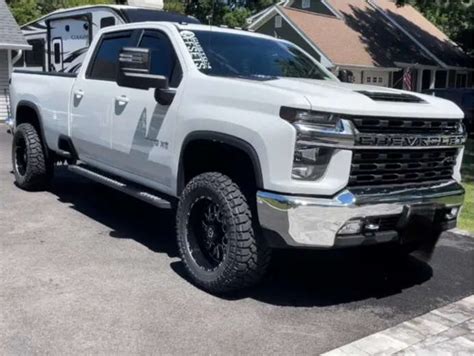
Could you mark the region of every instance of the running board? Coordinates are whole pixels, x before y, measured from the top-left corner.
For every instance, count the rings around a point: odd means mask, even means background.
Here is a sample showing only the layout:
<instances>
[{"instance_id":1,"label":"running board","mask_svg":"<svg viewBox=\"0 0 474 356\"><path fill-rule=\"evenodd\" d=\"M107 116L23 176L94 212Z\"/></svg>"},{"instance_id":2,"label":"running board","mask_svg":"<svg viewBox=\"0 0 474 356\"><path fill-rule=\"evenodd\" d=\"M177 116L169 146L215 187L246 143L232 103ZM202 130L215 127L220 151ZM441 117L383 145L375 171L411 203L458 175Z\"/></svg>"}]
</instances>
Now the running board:
<instances>
[{"instance_id":1,"label":"running board","mask_svg":"<svg viewBox=\"0 0 474 356\"><path fill-rule=\"evenodd\" d=\"M83 166L73 165L69 165L68 169L73 172L95 181L117 190L151 204L159 208L166 209L172 208L170 202L153 194L151 190L132 184L126 183L89 169Z\"/></svg>"}]
</instances>

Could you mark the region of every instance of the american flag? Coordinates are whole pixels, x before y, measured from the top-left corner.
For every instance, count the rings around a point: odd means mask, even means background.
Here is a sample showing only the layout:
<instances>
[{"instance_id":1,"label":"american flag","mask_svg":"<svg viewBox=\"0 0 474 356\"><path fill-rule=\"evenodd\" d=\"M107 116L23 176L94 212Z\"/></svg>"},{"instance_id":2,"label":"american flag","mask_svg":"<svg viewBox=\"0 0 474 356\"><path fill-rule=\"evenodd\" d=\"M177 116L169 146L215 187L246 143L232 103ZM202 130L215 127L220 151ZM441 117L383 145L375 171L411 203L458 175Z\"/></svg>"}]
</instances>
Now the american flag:
<instances>
[{"instance_id":1,"label":"american flag","mask_svg":"<svg viewBox=\"0 0 474 356\"><path fill-rule=\"evenodd\" d=\"M407 68L404 70L403 77L403 86L404 90L413 91L413 73L411 69L412 68Z\"/></svg>"}]
</instances>

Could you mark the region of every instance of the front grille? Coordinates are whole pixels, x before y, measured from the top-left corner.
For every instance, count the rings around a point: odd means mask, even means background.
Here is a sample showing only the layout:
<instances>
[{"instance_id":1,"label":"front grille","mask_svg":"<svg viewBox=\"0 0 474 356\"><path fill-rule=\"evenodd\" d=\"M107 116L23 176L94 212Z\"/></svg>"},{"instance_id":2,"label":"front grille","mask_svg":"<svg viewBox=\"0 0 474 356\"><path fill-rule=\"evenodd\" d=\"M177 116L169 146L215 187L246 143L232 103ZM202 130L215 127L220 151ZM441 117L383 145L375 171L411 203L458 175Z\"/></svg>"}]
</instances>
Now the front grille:
<instances>
[{"instance_id":1,"label":"front grille","mask_svg":"<svg viewBox=\"0 0 474 356\"><path fill-rule=\"evenodd\" d=\"M397 133L412 134L416 133L428 135L431 134L454 134L459 133L461 122L460 120L438 119L418 119L404 118L370 117L353 117L352 120L359 132L364 133L378 133L382 134L387 133Z\"/></svg>"},{"instance_id":2,"label":"front grille","mask_svg":"<svg viewBox=\"0 0 474 356\"><path fill-rule=\"evenodd\" d=\"M422 183L427 182L448 180L452 178L453 173L453 169L456 163L458 149L432 150L406 150L354 150L349 184L351 186L364 186L389 184Z\"/></svg>"}]
</instances>

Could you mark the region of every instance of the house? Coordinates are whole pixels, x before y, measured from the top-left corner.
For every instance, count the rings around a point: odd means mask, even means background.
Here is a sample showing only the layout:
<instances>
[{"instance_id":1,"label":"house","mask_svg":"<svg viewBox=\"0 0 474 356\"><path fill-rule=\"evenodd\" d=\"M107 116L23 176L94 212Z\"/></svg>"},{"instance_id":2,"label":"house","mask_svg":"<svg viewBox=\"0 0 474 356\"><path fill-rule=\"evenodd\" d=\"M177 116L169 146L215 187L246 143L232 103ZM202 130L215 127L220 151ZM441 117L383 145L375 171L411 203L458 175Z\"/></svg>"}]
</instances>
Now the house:
<instances>
[{"instance_id":1,"label":"house","mask_svg":"<svg viewBox=\"0 0 474 356\"><path fill-rule=\"evenodd\" d=\"M24 50L28 50L32 47L25 40L19 27L8 8L4 0L0 0L0 121L4 121L8 114L9 98L8 90L9 86L9 82L12 70L12 51Z\"/></svg>"},{"instance_id":2,"label":"house","mask_svg":"<svg viewBox=\"0 0 474 356\"><path fill-rule=\"evenodd\" d=\"M355 83L401 88L418 91L435 88L458 87L471 87L473 83L473 75L474 67L472 59L468 56L441 31L412 6L397 7L394 0L286 0L263 11L248 19L250 30L289 40L300 46L337 75Z\"/></svg>"}]
</instances>

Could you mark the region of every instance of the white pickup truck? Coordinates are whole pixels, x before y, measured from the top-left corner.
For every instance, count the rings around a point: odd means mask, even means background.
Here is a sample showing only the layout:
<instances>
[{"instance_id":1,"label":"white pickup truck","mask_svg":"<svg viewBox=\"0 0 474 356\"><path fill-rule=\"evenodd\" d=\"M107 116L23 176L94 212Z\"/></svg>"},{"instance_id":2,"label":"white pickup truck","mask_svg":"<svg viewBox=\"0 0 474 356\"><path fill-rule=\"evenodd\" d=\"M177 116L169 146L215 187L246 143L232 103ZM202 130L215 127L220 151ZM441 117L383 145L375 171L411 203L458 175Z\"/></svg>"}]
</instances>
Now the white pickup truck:
<instances>
[{"instance_id":1,"label":"white pickup truck","mask_svg":"<svg viewBox=\"0 0 474 356\"><path fill-rule=\"evenodd\" d=\"M342 83L303 50L288 42L249 32L191 24L159 23L137 23L103 29L94 39L79 74L14 72L11 85L14 135L12 157L17 186L27 190L43 189L52 178L55 162L67 161L70 170L164 208L176 208L177 236L181 258L191 279L200 287L214 293L227 292L255 284L263 275L269 263L272 249L286 247L327 249L374 244L383 244L408 251L425 243L433 245L441 232L455 226L465 193L460 183L460 168L465 140L462 111L451 102L430 96L384 88Z\"/></svg>"}]
</instances>

